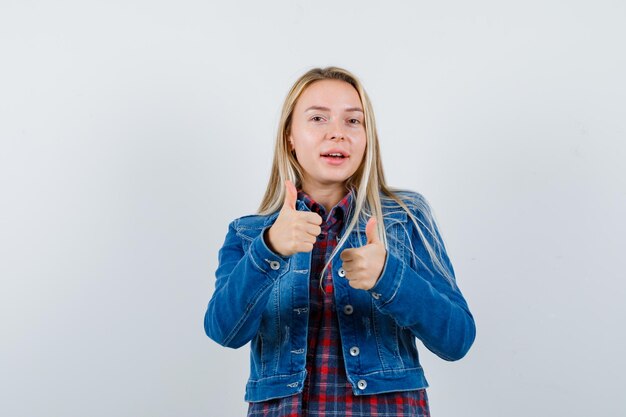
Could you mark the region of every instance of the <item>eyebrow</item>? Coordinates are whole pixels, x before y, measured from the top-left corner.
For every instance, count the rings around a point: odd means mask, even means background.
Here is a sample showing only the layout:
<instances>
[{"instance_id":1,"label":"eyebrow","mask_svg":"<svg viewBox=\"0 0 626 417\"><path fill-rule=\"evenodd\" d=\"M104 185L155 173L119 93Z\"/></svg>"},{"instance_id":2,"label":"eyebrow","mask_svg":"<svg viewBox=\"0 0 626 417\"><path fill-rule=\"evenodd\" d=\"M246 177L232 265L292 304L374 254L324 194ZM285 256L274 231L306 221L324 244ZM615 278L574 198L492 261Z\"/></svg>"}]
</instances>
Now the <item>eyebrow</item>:
<instances>
[{"instance_id":1,"label":"eyebrow","mask_svg":"<svg viewBox=\"0 0 626 417\"><path fill-rule=\"evenodd\" d=\"M330 109L326 107L320 106L311 106L304 111L307 112L313 110L330 111ZM355 107L352 107L344 109L344 111L349 112L353 112L355 111L363 113L363 111L361 108Z\"/></svg>"}]
</instances>

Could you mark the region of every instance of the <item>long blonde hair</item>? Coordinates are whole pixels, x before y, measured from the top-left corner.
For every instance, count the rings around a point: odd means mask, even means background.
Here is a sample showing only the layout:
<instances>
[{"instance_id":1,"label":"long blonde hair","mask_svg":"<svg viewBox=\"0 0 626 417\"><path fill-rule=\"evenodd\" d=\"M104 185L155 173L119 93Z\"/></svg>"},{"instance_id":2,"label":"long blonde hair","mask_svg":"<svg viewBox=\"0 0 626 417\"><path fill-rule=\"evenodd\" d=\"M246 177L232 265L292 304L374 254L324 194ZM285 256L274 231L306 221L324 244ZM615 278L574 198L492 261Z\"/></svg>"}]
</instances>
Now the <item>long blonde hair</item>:
<instances>
[{"instance_id":1,"label":"long blonde hair","mask_svg":"<svg viewBox=\"0 0 626 417\"><path fill-rule=\"evenodd\" d=\"M297 101L306 88L316 81L325 80L342 80L353 86L359 95L364 111L364 126L366 134L366 145L365 154L359 167L351 177L345 181L345 190L353 192L354 202L354 215L345 217L350 219L342 237L331 254L322 271L320 278L322 278L331 261L344 245L348 237L360 220L365 221L372 216L376 217L378 234L388 251L389 248L383 218L382 201L395 201L407 214L414 224L435 268L454 286L455 282L453 273L443 260L441 255L444 248L442 238L435 232L435 220L427 202L419 193L407 192L415 197L408 201L411 206L423 214L424 220L417 219L399 195L402 190L392 190L386 183L380 154L378 136L371 102L363 86L357 77L345 69L333 66L324 68L313 68L296 80L286 97L282 109L276 138L273 162L269 182L257 214L268 215L280 210L285 198L285 179L291 180L298 189L302 187L303 169L289 149L288 142L294 108ZM433 239L434 247L429 242L424 233L428 233ZM416 257L409 237L409 251Z\"/></svg>"}]
</instances>

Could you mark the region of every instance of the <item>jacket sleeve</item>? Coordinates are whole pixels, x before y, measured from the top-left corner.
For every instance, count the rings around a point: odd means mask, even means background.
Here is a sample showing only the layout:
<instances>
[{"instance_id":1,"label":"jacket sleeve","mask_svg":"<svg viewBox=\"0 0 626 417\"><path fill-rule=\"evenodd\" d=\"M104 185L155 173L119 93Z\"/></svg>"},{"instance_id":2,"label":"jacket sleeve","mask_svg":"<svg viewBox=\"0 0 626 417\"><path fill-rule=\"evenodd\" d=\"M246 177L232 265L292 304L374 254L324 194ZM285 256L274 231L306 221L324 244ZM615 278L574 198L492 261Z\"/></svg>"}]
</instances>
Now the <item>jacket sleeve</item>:
<instances>
[{"instance_id":1,"label":"jacket sleeve","mask_svg":"<svg viewBox=\"0 0 626 417\"><path fill-rule=\"evenodd\" d=\"M218 254L219 263L216 272L215 290L209 302L204 319L204 326L207 336L223 346L234 348L242 347L255 336L259 328L263 311L267 304L274 282L287 272L289 265L289 260L278 255L268 248L263 237L267 227L251 242L248 249L244 251L241 238L237 233L238 220L234 220L230 225L223 245Z\"/></svg>"},{"instance_id":2,"label":"jacket sleeve","mask_svg":"<svg viewBox=\"0 0 626 417\"><path fill-rule=\"evenodd\" d=\"M409 218L411 234L407 247L412 247L420 261L409 264L388 251L383 271L375 286L369 290L375 305L380 311L393 317L399 326L409 328L413 334L423 342L426 347L438 356L449 361L457 360L465 356L474 341L476 331L474 319L462 294L456 284L456 279L452 285L434 266L413 224ZM439 252L442 260L454 277L453 269L434 221L431 230L423 233L433 248L437 248L431 233L436 234L440 241ZM428 225L418 210L416 215L418 222Z\"/></svg>"}]
</instances>

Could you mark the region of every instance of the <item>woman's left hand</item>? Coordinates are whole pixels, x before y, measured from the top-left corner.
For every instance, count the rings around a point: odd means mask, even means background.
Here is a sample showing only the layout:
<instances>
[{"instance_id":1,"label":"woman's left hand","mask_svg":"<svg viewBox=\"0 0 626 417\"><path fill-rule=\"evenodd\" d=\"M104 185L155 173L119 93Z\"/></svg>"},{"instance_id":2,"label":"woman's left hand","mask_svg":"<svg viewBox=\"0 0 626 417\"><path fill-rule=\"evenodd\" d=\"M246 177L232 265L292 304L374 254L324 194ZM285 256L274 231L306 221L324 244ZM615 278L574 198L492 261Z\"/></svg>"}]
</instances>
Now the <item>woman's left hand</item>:
<instances>
[{"instance_id":1,"label":"woman's left hand","mask_svg":"<svg viewBox=\"0 0 626 417\"><path fill-rule=\"evenodd\" d=\"M366 225L366 230L367 244L359 248L351 248L343 250L340 257L343 262L342 266L345 272L345 278L349 280L349 285L356 289L369 290L375 285L382 272L386 259L387 252L383 243L379 238L376 226L376 217L371 217Z\"/></svg>"}]
</instances>

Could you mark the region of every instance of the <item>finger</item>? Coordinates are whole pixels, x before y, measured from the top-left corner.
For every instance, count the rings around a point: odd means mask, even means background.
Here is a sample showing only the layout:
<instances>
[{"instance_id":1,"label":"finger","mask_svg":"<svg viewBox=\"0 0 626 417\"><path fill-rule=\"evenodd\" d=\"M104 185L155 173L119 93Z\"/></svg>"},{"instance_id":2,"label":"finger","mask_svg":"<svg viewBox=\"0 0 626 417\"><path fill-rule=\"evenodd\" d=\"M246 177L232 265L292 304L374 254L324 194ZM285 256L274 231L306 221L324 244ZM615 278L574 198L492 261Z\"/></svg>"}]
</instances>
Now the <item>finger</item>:
<instances>
[{"instance_id":1,"label":"finger","mask_svg":"<svg viewBox=\"0 0 626 417\"><path fill-rule=\"evenodd\" d=\"M366 230L367 244L377 243L380 242L380 241L377 228L377 221L375 217L371 217L368 221L366 225Z\"/></svg>"},{"instance_id":2,"label":"finger","mask_svg":"<svg viewBox=\"0 0 626 417\"><path fill-rule=\"evenodd\" d=\"M363 259L367 252L362 250L363 246L359 248L354 248L344 249L340 256L343 261L346 262L351 262Z\"/></svg>"},{"instance_id":3,"label":"finger","mask_svg":"<svg viewBox=\"0 0 626 417\"><path fill-rule=\"evenodd\" d=\"M283 208L294 211L296 210L297 192L294 184L289 180L285 180L285 197L284 201Z\"/></svg>"},{"instance_id":4,"label":"finger","mask_svg":"<svg viewBox=\"0 0 626 417\"><path fill-rule=\"evenodd\" d=\"M345 249L341 252L340 257L340 259L344 262L349 262L352 260L353 256L352 251L353 253L354 249Z\"/></svg>"},{"instance_id":5,"label":"finger","mask_svg":"<svg viewBox=\"0 0 626 417\"><path fill-rule=\"evenodd\" d=\"M306 223L305 228L306 233L312 236L316 237L320 235L321 231L321 227L316 225L308 224L307 225Z\"/></svg>"},{"instance_id":6,"label":"finger","mask_svg":"<svg viewBox=\"0 0 626 417\"><path fill-rule=\"evenodd\" d=\"M317 240L317 237L304 231L300 231L297 238L299 242L303 242L306 243L315 244Z\"/></svg>"},{"instance_id":7,"label":"finger","mask_svg":"<svg viewBox=\"0 0 626 417\"><path fill-rule=\"evenodd\" d=\"M314 244L312 243L302 242L297 245L297 252L310 252L313 250Z\"/></svg>"},{"instance_id":8,"label":"finger","mask_svg":"<svg viewBox=\"0 0 626 417\"><path fill-rule=\"evenodd\" d=\"M302 211L304 212L299 212L303 219L305 219L308 223L320 226L322 223L322 218L318 213L310 212L306 212Z\"/></svg>"}]
</instances>

